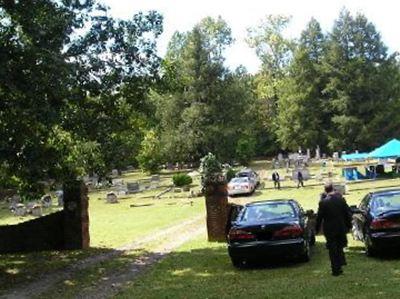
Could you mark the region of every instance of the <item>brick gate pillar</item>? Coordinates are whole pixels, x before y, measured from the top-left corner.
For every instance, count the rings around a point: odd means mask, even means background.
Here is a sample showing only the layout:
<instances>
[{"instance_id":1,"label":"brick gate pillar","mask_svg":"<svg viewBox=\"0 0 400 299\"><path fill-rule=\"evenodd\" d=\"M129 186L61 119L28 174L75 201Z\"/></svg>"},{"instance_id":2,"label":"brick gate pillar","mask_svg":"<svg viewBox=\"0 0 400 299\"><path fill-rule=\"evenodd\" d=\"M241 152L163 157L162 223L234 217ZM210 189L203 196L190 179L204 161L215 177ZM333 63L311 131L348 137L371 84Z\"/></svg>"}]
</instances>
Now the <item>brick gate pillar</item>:
<instances>
[{"instance_id":1,"label":"brick gate pillar","mask_svg":"<svg viewBox=\"0 0 400 299\"><path fill-rule=\"evenodd\" d=\"M227 213L228 209L227 184L223 183L219 184L210 184L206 186L205 190L205 194L207 217L207 225L208 241L226 242L226 228L228 216Z\"/></svg>"},{"instance_id":2,"label":"brick gate pillar","mask_svg":"<svg viewBox=\"0 0 400 299\"><path fill-rule=\"evenodd\" d=\"M89 248L90 243L89 226L88 201L88 191L86 186L82 181L72 180L68 182L65 182L63 186L64 212L64 231L65 249L84 249Z\"/></svg>"}]
</instances>

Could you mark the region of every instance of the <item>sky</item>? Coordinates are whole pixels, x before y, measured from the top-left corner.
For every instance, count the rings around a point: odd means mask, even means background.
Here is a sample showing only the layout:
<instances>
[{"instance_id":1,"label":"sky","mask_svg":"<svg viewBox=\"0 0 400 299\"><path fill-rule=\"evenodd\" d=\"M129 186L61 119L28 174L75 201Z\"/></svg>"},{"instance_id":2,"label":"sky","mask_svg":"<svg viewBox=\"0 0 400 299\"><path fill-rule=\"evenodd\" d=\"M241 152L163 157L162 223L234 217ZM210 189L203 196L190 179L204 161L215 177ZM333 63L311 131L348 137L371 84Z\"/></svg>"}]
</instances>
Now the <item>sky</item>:
<instances>
[{"instance_id":1,"label":"sky","mask_svg":"<svg viewBox=\"0 0 400 299\"><path fill-rule=\"evenodd\" d=\"M140 11L157 10L164 16L164 31L158 42L159 55L164 56L170 38L175 31L188 31L203 18L207 16L217 17L221 16L231 28L235 42L226 52L226 65L233 69L240 65L244 65L250 73L255 73L261 64L253 49L249 48L246 43L247 28L256 26L268 14L283 14L292 17L290 25L286 32L287 37L297 38L305 27L308 21L313 17L319 21L324 31L330 31L341 9L345 7L353 13L360 12L367 16L370 21L375 24L390 52L400 51L400 19L399 15L400 1L394 0L275 0L192 0L102 0L111 8L111 15L117 18L128 19L135 13Z\"/></svg>"}]
</instances>

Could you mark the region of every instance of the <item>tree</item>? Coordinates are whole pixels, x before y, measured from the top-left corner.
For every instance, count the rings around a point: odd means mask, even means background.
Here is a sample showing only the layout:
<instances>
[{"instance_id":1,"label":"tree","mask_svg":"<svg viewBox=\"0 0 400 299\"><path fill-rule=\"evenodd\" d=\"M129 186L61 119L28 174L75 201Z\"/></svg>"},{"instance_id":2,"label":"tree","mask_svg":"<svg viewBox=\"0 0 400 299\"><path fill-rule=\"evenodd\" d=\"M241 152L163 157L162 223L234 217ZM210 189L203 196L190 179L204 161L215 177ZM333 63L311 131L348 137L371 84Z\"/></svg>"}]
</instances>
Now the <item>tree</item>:
<instances>
[{"instance_id":1,"label":"tree","mask_svg":"<svg viewBox=\"0 0 400 299\"><path fill-rule=\"evenodd\" d=\"M141 148L140 152L137 157L138 162L140 167L143 171L147 171L151 173L155 172L160 168L161 162L161 154L160 143L158 138L154 130L149 130L146 134L141 144Z\"/></svg>"},{"instance_id":2,"label":"tree","mask_svg":"<svg viewBox=\"0 0 400 299\"><path fill-rule=\"evenodd\" d=\"M326 39L322 32L319 24L315 19L311 19L306 28L302 33L298 46L295 50L293 60L289 68L288 76L284 79L283 90L278 103L278 123L277 134L280 144L285 148L293 150L297 150L299 146L307 148L314 148L318 145L325 149L327 144L326 133L330 126L329 115L323 111L326 101L323 91L326 84L326 77L321 67L321 63L325 56L326 48Z\"/></svg>"},{"instance_id":3,"label":"tree","mask_svg":"<svg viewBox=\"0 0 400 299\"><path fill-rule=\"evenodd\" d=\"M290 21L290 18L282 15L269 15L256 27L248 29L248 37L247 41L250 47L254 48L262 64L261 70L257 75L255 80L256 88L256 95L258 99L258 118L260 118L265 130L270 134L266 137L268 142L274 144L276 140L278 106L278 102L282 88L283 79L285 79L292 56L292 52L295 45L293 41L284 37L283 33ZM271 150L277 150L273 146Z\"/></svg>"},{"instance_id":4,"label":"tree","mask_svg":"<svg viewBox=\"0 0 400 299\"><path fill-rule=\"evenodd\" d=\"M128 149L126 156L138 151L130 149L140 143L140 139L132 141L128 132L137 132L141 117L133 119L132 113L140 104L157 72L159 61L155 51L155 40L162 30L162 17L155 12L137 14L129 21L116 20L108 16L107 8L92 1L61 1L39 0L35 1L2 1L0 8L0 93L2 100L0 104L0 167L6 177L14 177L20 187L28 191L40 192L37 182L51 178L59 180L81 174L83 166L85 173L101 168L105 171L113 166L113 156L120 154L125 158L118 150L122 144ZM92 157L82 161L83 152L76 154L78 149ZM146 109L138 115L151 114ZM136 82L148 82L138 86Z\"/></svg>"},{"instance_id":5,"label":"tree","mask_svg":"<svg viewBox=\"0 0 400 299\"><path fill-rule=\"evenodd\" d=\"M390 110L384 111L398 105L397 100L399 96L398 84L399 70L395 57L387 55L387 49L375 27L364 15L358 13L354 18L347 10L343 10L335 23L329 40L327 54L324 60L324 66L328 81L324 92L328 96L332 117L332 125L330 129L328 145L330 149L357 149L368 150L371 146L383 142L385 137L381 132L382 128L386 128L390 122L397 119L393 116L385 120L380 116L390 114Z\"/></svg>"},{"instance_id":6,"label":"tree","mask_svg":"<svg viewBox=\"0 0 400 299\"><path fill-rule=\"evenodd\" d=\"M205 18L189 32L183 33L176 33L171 40L163 66L162 72L163 76L161 87L153 92L151 97L156 107L156 115L159 121L162 142L166 158L170 161L197 161L208 152L213 152L223 161L234 161L236 143L241 133L245 130L244 121L248 116L248 102L252 94L247 83L247 78L242 68L233 74L223 66L224 59L223 54L224 49L232 43L229 26L221 19Z\"/></svg>"}]
</instances>

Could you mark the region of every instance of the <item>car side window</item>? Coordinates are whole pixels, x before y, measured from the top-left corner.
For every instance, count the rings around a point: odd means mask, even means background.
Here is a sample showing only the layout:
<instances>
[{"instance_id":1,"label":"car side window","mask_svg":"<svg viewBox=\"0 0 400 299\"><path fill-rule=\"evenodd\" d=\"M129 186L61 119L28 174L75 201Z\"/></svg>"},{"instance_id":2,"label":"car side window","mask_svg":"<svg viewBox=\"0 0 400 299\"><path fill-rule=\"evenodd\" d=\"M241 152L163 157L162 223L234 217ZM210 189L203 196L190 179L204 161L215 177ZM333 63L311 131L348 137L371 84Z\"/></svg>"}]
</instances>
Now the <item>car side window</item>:
<instances>
[{"instance_id":1,"label":"car side window","mask_svg":"<svg viewBox=\"0 0 400 299\"><path fill-rule=\"evenodd\" d=\"M363 210L366 210L368 208L370 196L369 194L365 196L361 202L359 208Z\"/></svg>"}]
</instances>

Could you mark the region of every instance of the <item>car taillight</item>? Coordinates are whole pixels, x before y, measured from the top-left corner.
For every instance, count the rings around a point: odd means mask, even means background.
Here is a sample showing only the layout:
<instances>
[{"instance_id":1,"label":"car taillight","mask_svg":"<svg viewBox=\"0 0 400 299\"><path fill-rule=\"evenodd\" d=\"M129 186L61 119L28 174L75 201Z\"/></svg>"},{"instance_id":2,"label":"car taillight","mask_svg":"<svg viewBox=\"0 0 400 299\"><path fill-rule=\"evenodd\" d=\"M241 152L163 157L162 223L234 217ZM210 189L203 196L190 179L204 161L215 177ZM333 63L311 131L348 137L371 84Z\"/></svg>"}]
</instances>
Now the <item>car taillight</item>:
<instances>
[{"instance_id":1,"label":"car taillight","mask_svg":"<svg viewBox=\"0 0 400 299\"><path fill-rule=\"evenodd\" d=\"M370 227L372 229L377 230L382 229L399 228L400 226L400 224L397 222L392 221L387 219L375 219L371 222Z\"/></svg>"},{"instance_id":2,"label":"car taillight","mask_svg":"<svg viewBox=\"0 0 400 299\"><path fill-rule=\"evenodd\" d=\"M238 229L231 229L228 235L228 239L232 241L233 240L251 240L255 239L255 236L250 232Z\"/></svg>"},{"instance_id":3,"label":"car taillight","mask_svg":"<svg viewBox=\"0 0 400 299\"><path fill-rule=\"evenodd\" d=\"M303 234L303 230L300 226L296 224L297 225L290 225L283 228L275 232L274 231L273 237L276 238L284 238L282 239L289 238L294 238L299 237Z\"/></svg>"}]
</instances>

